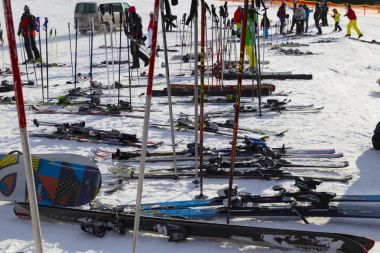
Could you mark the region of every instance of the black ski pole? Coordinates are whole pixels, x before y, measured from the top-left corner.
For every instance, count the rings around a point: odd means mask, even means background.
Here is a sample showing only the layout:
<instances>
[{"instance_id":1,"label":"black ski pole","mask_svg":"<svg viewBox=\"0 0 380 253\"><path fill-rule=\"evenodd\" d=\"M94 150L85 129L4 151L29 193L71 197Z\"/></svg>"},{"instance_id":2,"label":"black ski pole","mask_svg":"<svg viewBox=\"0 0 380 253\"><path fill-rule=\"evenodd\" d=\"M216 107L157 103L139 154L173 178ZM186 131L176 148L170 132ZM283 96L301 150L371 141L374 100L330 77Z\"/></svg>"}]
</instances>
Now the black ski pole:
<instances>
[{"instance_id":1,"label":"black ski pole","mask_svg":"<svg viewBox=\"0 0 380 253\"><path fill-rule=\"evenodd\" d=\"M90 70L89 74L90 82L90 95L92 94L92 90L93 74L93 41L94 29L93 18L91 19L90 36Z\"/></svg>"},{"instance_id":2,"label":"black ski pole","mask_svg":"<svg viewBox=\"0 0 380 253\"><path fill-rule=\"evenodd\" d=\"M32 49L32 41L31 43L32 36L30 34L30 30L28 25L27 30L27 35L26 35L28 38L29 48ZM35 85L38 85L36 70L34 59L35 60L34 58L32 61L33 68L35 79ZM29 85L30 85L29 81L28 84Z\"/></svg>"},{"instance_id":3,"label":"black ski pole","mask_svg":"<svg viewBox=\"0 0 380 253\"><path fill-rule=\"evenodd\" d=\"M129 86L129 103L130 107L132 107L132 103L131 86L131 76L130 59L130 46L129 29L128 20L129 18L127 10L125 13L125 25L124 27L125 33L127 36L127 52L128 58L127 56L128 64L128 68Z\"/></svg>"},{"instance_id":4,"label":"black ski pole","mask_svg":"<svg viewBox=\"0 0 380 253\"><path fill-rule=\"evenodd\" d=\"M72 55L72 49L71 34L70 23L68 23L69 40L70 53L71 67L71 73L74 80L73 60Z\"/></svg>"},{"instance_id":5,"label":"black ski pole","mask_svg":"<svg viewBox=\"0 0 380 253\"><path fill-rule=\"evenodd\" d=\"M46 78L47 96L47 100L49 100L49 60L48 53L49 55L48 46L48 19L49 18L45 17L44 27L45 27L46 45Z\"/></svg>"},{"instance_id":6,"label":"black ski pole","mask_svg":"<svg viewBox=\"0 0 380 253\"><path fill-rule=\"evenodd\" d=\"M37 17L36 20L36 25L38 33L39 39L39 46L41 61L40 65L41 81L42 98L42 102L44 102L44 86L43 69L42 53L41 38L41 28L40 17Z\"/></svg>"},{"instance_id":7,"label":"black ski pole","mask_svg":"<svg viewBox=\"0 0 380 253\"><path fill-rule=\"evenodd\" d=\"M22 37L20 35L19 37L20 44L21 46L22 54L24 61L26 73L27 79L28 84L29 82L29 76L27 62L26 55L24 47L24 41Z\"/></svg>"},{"instance_id":8,"label":"black ski pole","mask_svg":"<svg viewBox=\"0 0 380 253\"><path fill-rule=\"evenodd\" d=\"M74 58L75 62L74 73L74 87L76 90L77 82L77 52L78 36L78 18L76 18L75 21L75 51L74 55L75 54Z\"/></svg>"},{"instance_id":9,"label":"black ski pole","mask_svg":"<svg viewBox=\"0 0 380 253\"><path fill-rule=\"evenodd\" d=\"M119 13L119 29L120 27L119 36L119 56L118 61L119 59L118 68L118 81L119 85L118 90L118 98L117 103L118 101L118 108L120 105L120 98L121 80L121 60L122 42L122 31L123 17L123 13L121 10Z\"/></svg>"}]
</instances>

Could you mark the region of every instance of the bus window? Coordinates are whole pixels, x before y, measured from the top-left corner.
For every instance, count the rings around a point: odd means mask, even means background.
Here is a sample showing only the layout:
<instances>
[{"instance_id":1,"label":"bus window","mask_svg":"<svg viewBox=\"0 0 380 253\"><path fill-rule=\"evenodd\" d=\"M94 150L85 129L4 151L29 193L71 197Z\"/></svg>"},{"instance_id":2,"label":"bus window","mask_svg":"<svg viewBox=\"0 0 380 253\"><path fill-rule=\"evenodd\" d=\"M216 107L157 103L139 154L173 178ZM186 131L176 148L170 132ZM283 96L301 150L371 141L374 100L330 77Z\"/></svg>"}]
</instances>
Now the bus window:
<instances>
[{"instance_id":1,"label":"bus window","mask_svg":"<svg viewBox=\"0 0 380 253\"><path fill-rule=\"evenodd\" d=\"M95 13L95 4L91 3L79 3L76 5L75 12L76 13L80 14L91 13Z\"/></svg>"}]
</instances>

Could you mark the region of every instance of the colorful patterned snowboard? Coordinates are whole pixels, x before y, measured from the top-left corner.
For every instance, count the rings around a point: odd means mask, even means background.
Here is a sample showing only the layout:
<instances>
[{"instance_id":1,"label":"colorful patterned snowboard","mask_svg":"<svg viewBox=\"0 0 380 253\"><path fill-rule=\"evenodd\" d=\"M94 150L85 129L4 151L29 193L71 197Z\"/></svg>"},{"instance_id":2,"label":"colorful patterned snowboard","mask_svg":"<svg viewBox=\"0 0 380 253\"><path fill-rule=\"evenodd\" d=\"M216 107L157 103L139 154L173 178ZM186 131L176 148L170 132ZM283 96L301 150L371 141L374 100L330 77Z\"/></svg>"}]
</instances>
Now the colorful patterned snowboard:
<instances>
[{"instance_id":1,"label":"colorful patterned snowboard","mask_svg":"<svg viewBox=\"0 0 380 253\"><path fill-rule=\"evenodd\" d=\"M85 157L71 154L44 154L42 155L32 155L32 161L37 199L39 204L65 206L69 207L85 205L95 198L99 191L101 184L101 174L98 168L92 161ZM27 202L28 199L23 154L13 153L11 154L0 154L0 199L6 201Z\"/></svg>"}]
</instances>

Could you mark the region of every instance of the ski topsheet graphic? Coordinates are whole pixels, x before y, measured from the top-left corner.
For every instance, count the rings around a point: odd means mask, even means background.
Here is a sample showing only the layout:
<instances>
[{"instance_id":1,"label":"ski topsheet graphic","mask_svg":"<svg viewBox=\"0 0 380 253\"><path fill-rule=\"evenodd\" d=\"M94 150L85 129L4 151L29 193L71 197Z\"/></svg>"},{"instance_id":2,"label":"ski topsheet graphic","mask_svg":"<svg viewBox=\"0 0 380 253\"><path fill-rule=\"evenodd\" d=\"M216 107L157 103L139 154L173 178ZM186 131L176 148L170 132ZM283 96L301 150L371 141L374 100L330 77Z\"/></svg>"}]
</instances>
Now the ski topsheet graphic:
<instances>
[{"instance_id":1,"label":"ski topsheet graphic","mask_svg":"<svg viewBox=\"0 0 380 253\"><path fill-rule=\"evenodd\" d=\"M94 199L99 191L101 183L101 175L99 170L93 162L86 158L78 155L68 154L48 154L44 155L32 155L32 161L37 199L39 204L49 205L70 206L79 206L87 203ZM17 153L0 154L0 199L7 201L22 201L24 202L28 200L24 167L24 155Z\"/></svg>"}]
</instances>

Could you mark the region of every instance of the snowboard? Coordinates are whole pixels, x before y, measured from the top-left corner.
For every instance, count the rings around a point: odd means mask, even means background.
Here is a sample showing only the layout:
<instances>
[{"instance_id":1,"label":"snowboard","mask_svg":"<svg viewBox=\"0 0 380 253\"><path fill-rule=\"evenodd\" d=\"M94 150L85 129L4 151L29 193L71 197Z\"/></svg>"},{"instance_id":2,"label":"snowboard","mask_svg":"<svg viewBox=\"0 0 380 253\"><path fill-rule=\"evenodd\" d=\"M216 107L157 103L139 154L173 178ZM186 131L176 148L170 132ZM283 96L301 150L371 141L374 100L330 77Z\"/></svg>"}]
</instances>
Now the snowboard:
<instances>
[{"instance_id":1,"label":"snowboard","mask_svg":"<svg viewBox=\"0 0 380 253\"><path fill-rule=\"evenodd\" d=\"M101 175L99 170L95 164L87 158L82 156L70 154L44 154L32 156L32 161L37 199L39 204L49 205L68 206L72 207L86 204L95 198L99 191L101 183ZM9 154L0 154L0 199L6 201L27 202L28 198L24 164L24 155L17 153L11 153Z\"/></svg>"}]
</instances>

